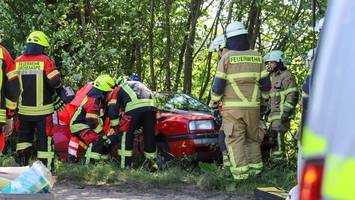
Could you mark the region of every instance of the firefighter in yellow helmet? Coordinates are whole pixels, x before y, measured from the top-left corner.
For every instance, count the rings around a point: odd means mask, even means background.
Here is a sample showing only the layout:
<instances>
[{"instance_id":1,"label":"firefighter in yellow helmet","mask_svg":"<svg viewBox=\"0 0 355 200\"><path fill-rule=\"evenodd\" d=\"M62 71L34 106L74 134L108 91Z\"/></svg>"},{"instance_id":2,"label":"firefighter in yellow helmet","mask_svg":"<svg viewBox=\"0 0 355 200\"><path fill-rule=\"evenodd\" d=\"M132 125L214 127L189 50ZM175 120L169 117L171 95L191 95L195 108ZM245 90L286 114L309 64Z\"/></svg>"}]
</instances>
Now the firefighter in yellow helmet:
<instances>
[{"instance_id":1,"label":"firefighter in yellow helmet","mask_svg":"<svg viewBox=\"0 0 355 200\"><path fill-rule=\"evenodd\" d=\"M85 94L76 94L79 95L83 95L84 97L81 102L79 107L76 109L74 114L70 121L70 129L72 136L69 143L68 150L68 162L78 162L77 153L80 144L84 149L87 149L85 156L87 160L86 164L90 162L90 159L97 160L101 159L102 155L98 151L95 144L89 145L94 142L101 142L103 138L102 132L103 126L103 122L104 112L106 105L106 98L107 94L113 90L116 84L114 80L108 75L100 75L93 83L93 87Z\"/></svg>"},{"instance_id":2,"label":"firefighter in yellow helmet","mask_svg":"<svg viewBox=\"0 0 355 200\"><path fill-rule=\"evenodd\" d=\"M247 31L242 23L236 21L229 24L226 28L226 44L224 52L218 64L215 78L212 86L211 97L211 104L221 101L223 106L223 129L225 133L225 140L231 163L230 169L234 179L239 180L246 179L251 175L260 173L262 169L263 165L261 158L260 145L263 139L264 134L259 129L261 89L266 90L269 88L263 88L261 83L262 75L262 57L258 52L251 50L247 36Z\"/></svg>"},{"instance_id":3,"label":"firefighter in yellow helmet","mask_svg":"<svg viewBox=\"0 0 355 200\"><path fill-rule=\"evenodd\" d=\"M18 141L16 149L20 159L20 166L28 165L31 150L34 138L37 138L37 142L35 148L37 151L37 158L50 168L54 157L54 153L52 150L52 135L51 130L53 125L52 120L52 115L54 111L53 98L56 89L61 87L61 75L54 63L45 53L45 49L49 47L49 43L47 35L40 31L34 31L27 37L27 45L24 53L15 60L16 69L19 77L21 90L20 95L20 99L18 105L18 118L19 122L18 131Z\"/></svg>"},{"instance_id":4,"label":"firefighter in yellow helmet","mask_svg":"<svg viewBox=\"0 0 355 200\"><path fill-rule=\"evenodd\" d=\"M271 89L269 94L270 98L270 113L267 120L271 123L269 128L269 132L271 137L272 151L271 157L275 161L283 160L285 157L284 134L289 130L290 126L290 120L292 119L298 100L298 89L294 77L284 64L284 52L277 50L275 50L266 55L264 59L268 67L268 71L271 72Z\"/></svg>"}]
</instances>

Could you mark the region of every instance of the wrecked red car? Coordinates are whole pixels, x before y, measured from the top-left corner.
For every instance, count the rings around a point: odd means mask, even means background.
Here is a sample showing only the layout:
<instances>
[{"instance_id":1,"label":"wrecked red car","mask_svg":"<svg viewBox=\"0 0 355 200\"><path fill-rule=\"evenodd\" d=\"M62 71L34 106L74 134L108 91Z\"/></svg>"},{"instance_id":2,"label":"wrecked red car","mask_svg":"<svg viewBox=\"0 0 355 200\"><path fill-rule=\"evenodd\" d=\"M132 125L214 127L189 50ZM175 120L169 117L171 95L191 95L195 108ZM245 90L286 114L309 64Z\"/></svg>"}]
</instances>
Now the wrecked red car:
<instances>
[{"instance_id":1,"label":"wrecked red car","mask_svg":"<svg viewBox=\"0 0 355 200\"><path fill-rule=\"evenodd\" d=\"M189 158L200 161L214 161L220 159L221 156L218 147L218 130L221 124L221 118L219 112L211 110L207 105L188 95L176 93L157 93L156 96L158 107L157 122L156 131L158 151L161 156L165 159L182 158ZM67 154L67 149L70 137L69 127L58 124L59 120L54 117L55 124L53 131L54 147L57 154L62 160L66 160ZM142 143L142 135L137 133L135 143Z\"/></svg>"}]
</instances>

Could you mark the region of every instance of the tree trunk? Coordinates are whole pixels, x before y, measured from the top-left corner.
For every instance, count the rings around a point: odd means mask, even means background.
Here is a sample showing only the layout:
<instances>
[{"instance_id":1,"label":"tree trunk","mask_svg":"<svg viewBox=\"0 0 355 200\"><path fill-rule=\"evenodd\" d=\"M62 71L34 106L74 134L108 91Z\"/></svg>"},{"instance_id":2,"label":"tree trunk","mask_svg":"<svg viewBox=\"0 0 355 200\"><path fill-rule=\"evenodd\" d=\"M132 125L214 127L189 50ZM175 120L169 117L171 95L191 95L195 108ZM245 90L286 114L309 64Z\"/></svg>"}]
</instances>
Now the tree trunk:
<instances>
[{"instance_id":1,"label":"tree trunk","mask_svg":"<svg viewBox=\"0 0 355 200\"><path fill-rule=\"evenodd\" d=\"M80 15L80 20L81 30L80 30L82 38L83 38L83 41L85 41L86 24L85 9L85 5L84 0L80 0L79 3L78 7Z\"/></svg>"},{"instance_id":2,"label":"tree trunk","mask_svg":"<svg viewBox=\"0 0 355 200\"><path fill-rule=\"evenodd\" d=\"M184 62L184 55L186 50L186 46L188 37L188 34L185 34L182 45L181 46L179 55L178 68L176 73L175 80L174 91L177 91L180 83L181 77L181 73L183 68ZM190 19L188 23L189 25L190 23Z\"/></svg>"},{"instance_id":3,"label":"tree trunk","mask_svg":"<svg viewBox=\"0 0 355 200\"><path fill-rule=\"evenodd\" d=\"M289 26L293 27L299 20L300 19L303 8L303 6L304 0L300 0L299 6L298 7L296 11L295 9L295 14L292 18L292 23L287 26ZM289 35L288 32L286 32L282 39L278 40L280 41L276 47L275 49L282 50L280 51L285 51L286 49L287 44L289 39Z\"/></svg>"},{"instance_id":4,"label":"tree trunk","mask_svg":"<svg viewBox=\"0 0 355 200\"><path fill-rule=\"evenodd\" d=\"M234 4L235 1L233 0L231 0L229 4L229 7L227 19L227 24L226 22L227 26L230 22L231 24L233 10Z\"/></svg>"},{"instance_id":5,"label":"tree trunk","mask_svg":"<svg viewBox=\"0 0 355 200\"><path fill-rule=\"evenodd\" d=\"M154 35L153 31L155 22L155 0L151 0L150 9L150 16L149 35L149 45L150 63L151 84L151 88L154 92L156 89L156 79L154 69Z\"/></svg>"},{"instance_id":6,"label":"tree trunk","mask_svg":"<svg viewBox=\"0 0 355 200\"><path fill-rule=\"evenodd\" d=\"M202 0L191 0L191 18L190 31L188 36L186 49L185 56L185 61L184 82L184 87L183 92L189 94L191 94L192 80L192 75L193 55L195 39L196 29L199 13L201 9Z\"/></svg>"},{"instance_id":7,"label":"tree trunk","mask_svg":"<svg viewBox=\"0 0 355 200\"><path fill-rule=\"evenodd\" d=\"M174 83L175 83L173 91L177 91L180 84L181 77L181 73L184 65L184 57L186 49L187 41L188 37L188 33L187 33L189 29L191 21L191 14L190 12L186 25L185 30L185 34L183 40L183 42L180 48L180 49L177 72L176 71L175 79Z\"/></svg>"},{"instance_id":8,"label":"tree trunk","mask_svg":"<svg viewBox=\"0 0 355 200\"><path fill-rule=\"evenodd\" d=\"M248 19L248 31L250 44L250 48L253 49L254 49L258 33L260 29L260 23L261 5L255 0L254 0L251 5Z\"/></svg>"},{"instance_id":9,"label":"tree trunk","mask_svg":"<svg viewBox=\"0 0 355 200\"><path fill-rule=\"evenodd\" d=\"M202 99L203 96L211 79L211 71L212 65L211 67L212 56L212 52L209 52L207 56L207 70L204 82L202 85L201 89L199 93L199 99ZM212 37L210 38L214 39L216 37L217 33L218 26L219 20L220 15L222 10L223 10L224 0L221 0L220 3L218 12L216 13L215 22L214 26L212 27L213 29Z\"/></svg>"},{"instance_id":10,"label":"tree trunk","mask_svg":"<svg viewBox=\"0 0 355 200\"><path fill-rule=\"evenodd\" d=\"M135 40L135 53L136 67L136 71L137 75L140 79L141 81L142 79L142 59L141 50L141 46L138 40Z\"/></svg>"},{"instance_id":11,"label":"tree trunk","mask_svg":"<svg viewBox=\"0 0 355 200\"><path fill-rule=\"evenodd\" d=\"M167 38L166 42L165 51L165 58L163 64L166 70L165 77L165 84L166 82L165 89L166 91L170 91L171 89L171 65L170 67L171 59L171 45L172 47L171 40L171 35L170 20L171 4L172 4L171 0L164 0L164 5L165 9L164 10L165 19L165 23L164 30L166 39Z\"/></svg>"},{"instance_id":12,"label":"tree trunk","mask_svg":"<svg viewBox=\"0 0 355 200\"><path fill-rule=\"evenodd\" d=\"M127 66L129 67L126 67L126 75L130 75L129 76L133 74L134 73L133 66L135 66L135 59L136 61L135 52L135 42L133 42L130 49L129 54L129 64Z\"/></svg>"},{"instance_id":13,"label":"tree trunk","mask_svg":"<svg viewBox=\"0 0 355 200\"><path fill-rule=\"evenodd\" d=\"M238 14L237 15L236 20L241 21L242 21L242 19L245 13L244 14L245 9L241 9L241 8L245 8L245 5L248 5L248 2L250 2L250 0L246 1L247 0L239 0L238 7L236 8L240 8L236 10L238 10Z\"/></svg>"}]
</instances>

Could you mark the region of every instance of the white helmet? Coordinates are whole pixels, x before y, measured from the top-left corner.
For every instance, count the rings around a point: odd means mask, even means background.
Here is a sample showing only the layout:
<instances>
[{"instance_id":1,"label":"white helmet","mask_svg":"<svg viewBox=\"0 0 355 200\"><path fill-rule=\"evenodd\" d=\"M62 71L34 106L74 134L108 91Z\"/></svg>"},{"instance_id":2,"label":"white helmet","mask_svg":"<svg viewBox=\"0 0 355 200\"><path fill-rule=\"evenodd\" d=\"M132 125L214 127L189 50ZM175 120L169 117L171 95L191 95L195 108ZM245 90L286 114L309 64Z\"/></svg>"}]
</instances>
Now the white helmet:
<instances>
[{"instance_id":1,"label":"white helmet","mask_svg":"<svg viewBox=\"0 0 355 200\"><path fill-rule=\"evenodd\" d=\"M279 50L275 50L273 51L272 51L269 53L265 55L264 60L266 62L274 61L277 62L284 62L285 60L285 58L283 57L285 57L283 52Z\"/></svg>"},{"instance_id":2,"label":"white helmet","mask_svg":"<svg viewBox=\"0 0 355 200\"><path fill-rule=\"evenodd\" d=\"M309 50L307 54L306 62L306 66L309 67L311 67L313 58L314 58L316 52L316 48Z\"/></svg>"},{"instance_id":3,"label":"white helmet","mask_svg":"<svg viewBox=\"0 0 355 200\"><path fill-rule=\"evenodd\" d=\"M324 17L322 18L318 21L317 22L314 29L315 31L320 32L322 30L324 22Z\"/></svg>"},{"instance_id":4,"label":"white helmet","mask_svg":"<svg viewBox=\"0 0 355 200\"><path fill-rule=\"evenodd\" d=\"M218 35L211 43L208 48L209 52L213 52L221 50L225 47L226 40L224 36L225 35Z\"/></svg>"},{"instance_id":5,"label":"white helmet","mask_svg":"<svg viewBox=\"0 0 355 200\"><path fill-rule=\"evenodd\" d=\"M226 38L230 38L236 36L246 34L248 34L248 31L247 31L242 23L238 21L235 21L231 23L226 27Z\"/></svg>"},{"instance_id":6,"label":"white helmet","mask_svg":"<svg viewBox=\"0 0 355 200\"><path fill-rule=\"evenodd\" d=\"M314 55L314 53L316 49L312 49L308 51L307 55L307 59L305 60L310 61L311 61Z\"/></svg>"}]
</instances>

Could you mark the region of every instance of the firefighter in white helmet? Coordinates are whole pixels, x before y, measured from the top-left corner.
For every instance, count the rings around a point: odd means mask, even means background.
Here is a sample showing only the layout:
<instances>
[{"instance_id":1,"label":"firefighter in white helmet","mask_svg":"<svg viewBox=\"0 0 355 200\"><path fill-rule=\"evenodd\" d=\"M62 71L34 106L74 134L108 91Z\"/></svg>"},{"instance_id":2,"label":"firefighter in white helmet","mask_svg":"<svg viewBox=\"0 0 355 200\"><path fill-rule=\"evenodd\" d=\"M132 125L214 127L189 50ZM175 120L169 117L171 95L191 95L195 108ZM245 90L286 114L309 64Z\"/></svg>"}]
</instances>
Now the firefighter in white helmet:
<instances>
[{"instance_id":1,"label":"firefighter in white helmet","mask_svg":"<svg viewBox=\"0 0 355 200\"><path fill-rule=\"evenodd\" d=\"M209 52L217 52L218 54L218 59L219 61L223 54L223 52L225 53L226 51L223 51L226 44L226 39L224 35L218 35L211 43L208 48ZM225 142L225 134L223 130L223 125L222 125L219 132L218 142L219 144L219 148L222 154L223 158L223 168L228 168L230 167L230 163L228 153ZM213 108L211 109L222 111L222 107L221 104L217 104L216 102L210 102L213 103L209 106Z\"/></svg>"},{"instance_id":2,"label":"firefighter in white helmet","mask_svg":"<svg viewBox=\"0 0 355 200\"><path fill-rule=\"evenodd\" d=\"M261 158L260 145L263 139L264 134L260 131L259 126L261 89L269 89L261 87L260 81L262 76L262 56L257 52L250 49L247 32L242 23L236 21L229 24L226 28L226 44L224 53L219 61L215 78L212 86L211 97L211 104L221 101L223 106L223 129L226 136L225 140L231 163L230 169L234 179L238 180L247 179L250 175L260 173L262 169L263 165Z\"/></svg>"},{"instance_id":3,"label":"firefighter in white helmet","mask_svg":"<svg viewBox=\"0 0 355 200\"><path fill-rule=\"evenodd\" d=\"M269 53L265 56L264 60L267 65L268 71L272 73L271 76L271 89L269 94L270 98L270 113L267 120L271 123L269 129L269 133L271 137L272 151L271 156L273 160L278 161L283 160L285 157L284 134L289 130L290 126L290 121L293 117L296 105L298 101L298 89L293 75L289 72L284 64L285 60L283 51L275 50Z\"/></svg>"},{"instance_id":4,"label":"firefighter in white helmet","mask_svg":"<svg viewBox=\"0 0 355 200\"><path fill-rule=\"evenodd\" d=\"M225 46L226 40L225 36L223 35L218 35L211 43L208 48L209 52L218 52L219 56L221 56L221 52L222 52Z\"/></svg>"}]
</instances>

